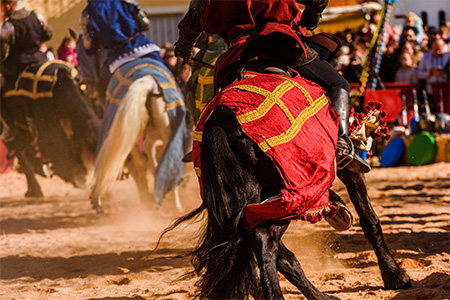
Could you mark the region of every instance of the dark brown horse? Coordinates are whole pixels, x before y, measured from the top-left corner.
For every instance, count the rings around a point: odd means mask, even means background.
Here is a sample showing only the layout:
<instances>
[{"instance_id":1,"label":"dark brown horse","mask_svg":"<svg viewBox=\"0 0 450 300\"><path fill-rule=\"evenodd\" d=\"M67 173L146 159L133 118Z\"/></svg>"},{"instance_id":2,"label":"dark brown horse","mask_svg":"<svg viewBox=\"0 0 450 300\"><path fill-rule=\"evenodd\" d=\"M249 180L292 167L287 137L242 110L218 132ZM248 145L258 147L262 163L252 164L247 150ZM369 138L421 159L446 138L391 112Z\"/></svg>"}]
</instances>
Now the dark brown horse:
<instances>
[{"instance_id":1,"label":"dark brown horse","mask_svg":"<svg viewBox=\"0 0 450 300\"><path fill-rule=\"evenodd\" d=\"M205 121L201 137L200 160L201 170L196 170L201 179L203 201L200 207L175 221L162 235L184 222L195 218L205 212L205 222L199 244L191 253L195 273L199 276L197 296L202 299L246 299L251 296L257 299L283 299L277 274L278 270L309 299L338 299L321 292L307 279L296 257L282 242L281 238L288 227L290 219L265 220L249 231L246 225L246 211L250 205L258 204L280 193L286 186L277 167L273 161L249 135L247 129L242 126L242 117L237 120L236 107L232 110L227 107L220 105L202 116L208 121ZM337 175L346 186L350 197L360 218L360 224L377 256L385 289L403 289L411 286L410 279L406 273L395 261L384 240L380 223L370 203L364 175L351 172L345 169L338 171ZM233 96L239 96L240 101L249 94L244 94L242 83ZM315 137L311 135L309 139L312 147L318 147ZM267 100L274 96L266 94ZM330 192L330 198L337 195Z\"/></svg>"},{"instance_id":2,"label":"dark brown horse","mask_svg":"<svg viewBox=\"0 0 450 300\"><path fill-rule=\"evenodd\" d=\"M28 68L20 76L14 88L3 93L1 101L1 113L7 132L4 136L4 141L11 155L15 155L18 159L20 172L24 173L27 179L28 187L25 195L31 197L43 197L42 191L34 175L49 176L55 174L65 181L72 183L76 188L85 186L87 172L86 163L83 159L86 153L95 153L100 125L92 107L81 92L70 68L62 62L54 61L35 65Z\"/></svg>"}]
</instances>

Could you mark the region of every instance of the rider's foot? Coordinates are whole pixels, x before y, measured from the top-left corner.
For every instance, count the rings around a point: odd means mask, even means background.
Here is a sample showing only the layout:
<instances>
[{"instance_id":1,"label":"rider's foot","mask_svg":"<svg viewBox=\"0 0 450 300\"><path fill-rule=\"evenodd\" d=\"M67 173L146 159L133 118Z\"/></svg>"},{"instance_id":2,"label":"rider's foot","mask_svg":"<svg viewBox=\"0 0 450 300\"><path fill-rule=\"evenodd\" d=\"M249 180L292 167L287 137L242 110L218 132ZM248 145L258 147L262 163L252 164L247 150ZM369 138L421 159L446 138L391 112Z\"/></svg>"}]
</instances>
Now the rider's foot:
<instances>
[{"instance_id":1,"label":"rider's foot","mask_svg":"<svg viewBox=\"0 0 450 300\"><path fill-rule=\"evenodd\" d=\"M343 200L336 193L330 189L329 192L329 198L332 203L337 209L336 215L331 218L325 216L325 220L334 228L339 231L344 231L349 229L353 225L354 219L350 211Z\"/></svg>"},{"instance_id":2,"label":"rider's foot","mask_svg":"<svg viewBox=\"0 0 450 300\"><path fill-rule=\"evenodd\" d=\"M353 146L353 144L349 139L349 142L339 141L338 140L337 147L338 152L336 157L337 161L337 168L342 169L346 168L350 171L357 173L368 173L371 169L370 165L363 159L357 154Z\"/></svg>"}]
</instances>

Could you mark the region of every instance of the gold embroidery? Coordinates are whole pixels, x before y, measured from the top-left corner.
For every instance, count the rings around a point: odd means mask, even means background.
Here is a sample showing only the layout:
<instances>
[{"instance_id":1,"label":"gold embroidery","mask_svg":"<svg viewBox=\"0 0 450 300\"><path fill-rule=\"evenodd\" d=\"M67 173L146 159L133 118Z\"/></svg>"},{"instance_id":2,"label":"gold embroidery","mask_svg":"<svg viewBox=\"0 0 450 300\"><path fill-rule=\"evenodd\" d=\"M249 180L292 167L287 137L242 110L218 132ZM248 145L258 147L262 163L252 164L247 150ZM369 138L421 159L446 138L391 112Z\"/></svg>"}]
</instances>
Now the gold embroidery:
<instances>
[{"instance_id":1,"label":"gold embroidery","mask_svg":"<svg viewBox=\"0 0 450 300\"><path fill-rule=\"evenodd\" d=\"M194 169L196 173L196 174L200 179L201 177L201 169L197 167L194 167Z\"/></svg>"},{"instance_id":2,"label":"gold embroidery","mask_svg":"<svg viewBox=\"0 0 450 300\"><path fill-rule=\"evenodd\" d=\"M44 98L49 98L53 97L53 92L48 92L36 93L30 92L22 89L20 90L13 90L9 91L4 94L4 97L15 96L25 96L32 99L36 99L46 97Z\"/></svg>"},{"instance_id":3,"label":"gold embroidery","mask_svg":"<svg viewBox=\"0 0 450 300\"><path fill-rule=\"evenodd\" d=\"M166 72L162 69L158 67L151 64L143 64L135 67L130 70L126 75L122 77L118 68L114 73L117 77L119 81L114 90L113 94L107 93L108 98L111 103L119 104L122 99L116 99L115 96L122 85L130 85L134 82L127 80L135 71L144 67L149 67L154 69L162 73L166 78L170 82L162 85L161 84L161 88L173 88L181 99L183 98L178 89L175 80Z\"/></svg>"},{"instance_id":4,"label":"gold embroidery","mask_svg":"<svg viewBox=\"0 0 450 300\"><path fill-rule=\"evenodd\" d=\"M33 99L37 99L45 97L49 98L53 97L53 91L46 92L42 92L38 93L37 90L39 82L45 81L55 83L57 80L56 72L55 75L41 75L45 71L49 65L56 64L63 64L71 68L67 63L59 60L53 61L48 61L42 64L37 71L36 74L31 73L26 70L21 74L15 84L15 89L8 91L4 94L4 97L15 96L24 96ZM32 87L32 91L28 91L23 89L19 89L18 85L20 80L24 78L29 79L33 81Z\"/></svg>"},{"instance_id":5,"label":"gold embroidery","mask_svg":"<svg viewBox=\"0 0 450 300\"><path fill-rule=\"evenodd\" d=\"M250 92L267 97L258 107L258 108L254 110L238 116L237 119L240 124L248 123L262 117L276 104L281 108L291 123L294 121L294 117L292 115L289 110L281 100L280 98L288 91L294 87L289 81L285 81L279 85L271 92L262 88L250 85L238 85L231 87L233 88Z\"/></svg>"},{"instance_id":6,"label":"gold embroidery","mask_svg":"<svg viewBox=\"0 0 450 300\"><path fill-rule=\"evenodd\" d=\"M277 136L272 137L267 139L258 145L264 153L265 152L278 145L288 142L294 138L298 133L305 122L307 120L314 115L323 107L329 102L327 98L324 93L323 95L314 101L312 105L303 110L298 116L295 121L290 128L283 133Z\"/></svg>"},{"instance_id":7,"label":"gold embroidery","mask_svg":"<svg viewBox=\"0 0 450 300\"><path fill-rule=\"evenodd\" d=\"M180 101L177 101L167 106L166 107L167 110L169 110L179 106L184 105L184 104L183 100L178 100Z\"/></svg>"},{"instance_id":8,"label":"gold embroidery","mask_svg":"<svg viewBox=\"0 0 450 300\"><path fill-rule=\"evenodd\" d=\"M194 131L193 140L193 141L200 142L201 144L202 140L202 136L203 132L199 131Z\"/></svg>"}]
</instances>

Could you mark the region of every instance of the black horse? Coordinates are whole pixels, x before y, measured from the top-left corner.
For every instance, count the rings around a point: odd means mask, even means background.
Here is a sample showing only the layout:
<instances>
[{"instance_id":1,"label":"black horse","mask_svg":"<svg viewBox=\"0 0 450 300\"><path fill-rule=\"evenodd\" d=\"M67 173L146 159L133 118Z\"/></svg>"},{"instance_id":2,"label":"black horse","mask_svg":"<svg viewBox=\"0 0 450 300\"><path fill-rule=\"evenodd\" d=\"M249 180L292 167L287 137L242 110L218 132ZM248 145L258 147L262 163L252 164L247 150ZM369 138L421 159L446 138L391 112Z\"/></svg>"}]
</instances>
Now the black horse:
<instances>
[{"instance_id":1,"label":"black horse","mask_svg":"<svg viewBox=\"0 0 450 300\"><path fill-rule=\"evenodd\" d=\"M49 176L55 174L65 181L71 183L76 187L83 187L86 181L87 169L83 154L95 152L100 125L93 109L80 90L74 76L74 70L62 62L53 61L31 66L20 75L14 87L3 93L1 101L1 115L7 131L3 136L4 141L11 155L18 158L20 172L24 173L27 179L28 188L25 195L29 197L43 197L42 191L34 175Z\"/></svg>"},{"instance_id":2,"label":"black horse","mask_svg":"<svg viewBox=\"0 0 450 300\"><path fill-rule=\"evenodd\" d=\"M235 112L224 106L217 106L207 118L201 138L200 158L201 170L197 170L201 180L203 201L200 207L188 214L177 219L161 236L186 221L197 218L206 211L206 218L199 244L191 254L195 273L199 276L197 296L201 299L246 299L251 296L257 299L283 299L277 274L278 270L309 299L338 299L322 293L307 279L296 257L283 243L280 239L289 226L289 220L264 221L250 231L245 229L245 216L248 205L262 202L278 194L285 186L280 172L269 157L254 140L250 138L237 120ZM338 176L346 186L350 197L360 218L360 223L378 258L381 273L386 289L403 289L411 286L410 279L406 272L398 266L385 243L380 223L370 203L364 175L351 172L344 169L338 171ZM337 194L330 192L330 199Z\"/></svg>"}]
</instances>

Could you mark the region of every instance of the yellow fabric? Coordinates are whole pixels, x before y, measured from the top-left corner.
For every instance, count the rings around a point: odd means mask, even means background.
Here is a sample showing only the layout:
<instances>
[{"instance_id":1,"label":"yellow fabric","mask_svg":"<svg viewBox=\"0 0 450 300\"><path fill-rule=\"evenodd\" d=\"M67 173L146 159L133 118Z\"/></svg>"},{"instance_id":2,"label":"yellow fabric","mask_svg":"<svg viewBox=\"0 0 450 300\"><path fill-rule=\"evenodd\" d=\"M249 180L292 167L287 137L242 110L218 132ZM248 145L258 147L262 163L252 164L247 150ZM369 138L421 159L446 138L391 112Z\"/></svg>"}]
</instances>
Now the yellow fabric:
<instances>
[{"instance_id":1,"label":"yellow fabric","mask_svg":"<svg viewBox=\"0 0 450 300\"><path fill-rule=\"evenodd\" d=\"M198 120L207 103L213 98L215 93L214 88L214 70L209 68L203 67L200 72L197 78L197 82L195 94L195 103L196 111L195 113ZM217 60L216 57L210 64L214 66Z\"/></svg>"},{"instance_id":2,"label":"yellow fabric","mask_svg":"<svg viewBox=\"0 0 450 300\"><path fill-rule=\"evenodd\" d=\"M43 63L35 72L29 71L34 67L32 66L26 69L19 76L16 82L15 88L4 93L3 97L18 96L24 96L35 100L42 98L53 98L53 93L52 89L57 80L57 68L53 65L63 65L70 69L71 69L71 76L74 77L77 75L77 71L64 61L55 60ZM31 88L24 88L18 85L24 80L28 80L32 81ZM48 82L48 90L39 90L38 85L43 82ZM52 67L51 69L48 67Z\"/></svg>"}]
</instances>

